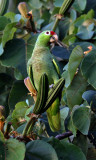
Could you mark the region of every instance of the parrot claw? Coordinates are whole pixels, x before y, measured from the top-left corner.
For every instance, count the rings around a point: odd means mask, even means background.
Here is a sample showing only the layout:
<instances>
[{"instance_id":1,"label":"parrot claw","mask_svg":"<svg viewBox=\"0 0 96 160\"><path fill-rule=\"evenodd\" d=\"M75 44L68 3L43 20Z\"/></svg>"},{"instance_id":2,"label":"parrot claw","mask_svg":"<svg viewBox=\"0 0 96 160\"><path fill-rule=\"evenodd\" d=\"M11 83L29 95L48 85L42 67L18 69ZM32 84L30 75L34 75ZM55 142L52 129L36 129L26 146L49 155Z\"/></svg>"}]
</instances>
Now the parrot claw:
<instances>
[{"instance_id":1,"label":"parrot claw","mask_svg":"<svg viewBox=\"0 0 96 160\"><path fill-rule=\"evenodd\" d=\"M37 96L37 92L33 87L32 85L29 77L28 77L24 79L24 83L27 88L29 91L28 95L31 95L36 103Z\"/></svg>"},{"instance_id":2,"label":"parrot claw","mask_svg":"<svg viewBox=\"0 0 96 160\"><path fill-rule=\"evenodd\" d=\"M30 92L29 91L28 95L34 96L38 95L37 94Z\"/></svg>"},{"instance_id":3,"label":"parrot claw","mask_svg":"<svg viewBox=\"0 0 96 160\"><path fill-rule=\"evenodd\" d=\"M27 88L28 89L30 93L28 94L35 96L37 95L37 93L35 89L33 87L29 77L28 77L24 79L24 83Z\"/></svg>"}]
</instances>

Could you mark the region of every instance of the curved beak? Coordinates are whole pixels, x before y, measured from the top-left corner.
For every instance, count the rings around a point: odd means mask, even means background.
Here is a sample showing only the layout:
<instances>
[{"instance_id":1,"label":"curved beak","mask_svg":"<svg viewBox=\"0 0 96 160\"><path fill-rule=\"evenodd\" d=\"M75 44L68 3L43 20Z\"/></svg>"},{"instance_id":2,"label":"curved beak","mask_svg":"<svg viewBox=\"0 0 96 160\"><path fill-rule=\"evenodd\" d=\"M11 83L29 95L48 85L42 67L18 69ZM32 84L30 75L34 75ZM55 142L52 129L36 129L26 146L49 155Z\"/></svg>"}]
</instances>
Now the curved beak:
<instances>
[{"instance_id":1,"label":"curved beak","mask_svg":"<svg viewBox=\"0 0 96 160\"><path fill-rule=\"evenodd\" d=\"M59 42L57 34L54 34L50 39L50 43L53 43L54 45L54 43L60 46L61 47L68 48L68 46L64 44L60 41Z\"/></svg>"},{"instance_id":2,"label":"curved beak","mask_svg":"<svg viewBox=\"0 0 96 160\"><path fill-rule=\"evenodd\" d=\"M56 42L58 41L58 37L57 34L54 34L50 39L50 41L51 43Z\"/></svg>"}]
</instances>

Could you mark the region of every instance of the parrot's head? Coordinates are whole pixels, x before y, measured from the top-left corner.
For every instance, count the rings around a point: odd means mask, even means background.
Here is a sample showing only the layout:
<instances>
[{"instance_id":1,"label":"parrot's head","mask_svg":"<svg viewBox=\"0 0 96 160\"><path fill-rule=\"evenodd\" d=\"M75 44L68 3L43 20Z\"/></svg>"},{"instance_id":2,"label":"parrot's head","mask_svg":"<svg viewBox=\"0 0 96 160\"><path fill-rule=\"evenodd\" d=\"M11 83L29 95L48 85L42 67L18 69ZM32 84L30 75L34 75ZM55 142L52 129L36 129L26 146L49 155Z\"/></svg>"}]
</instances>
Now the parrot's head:
<instances>
[{"instance_id":1,"label":"parrot's head","mask_svg":"<svg viewBox=\"0 0 96 160\"><path fill-rule=\"evenodd\" d=\"M55 43L53 42L58 41L58 37L56 33L53 31L48 30L46 31L41 32L39 36L38 35L37 43L39 43L40 44L41 42L41 45L47 46L49 43Z\"/></svg>"}]
</instances>

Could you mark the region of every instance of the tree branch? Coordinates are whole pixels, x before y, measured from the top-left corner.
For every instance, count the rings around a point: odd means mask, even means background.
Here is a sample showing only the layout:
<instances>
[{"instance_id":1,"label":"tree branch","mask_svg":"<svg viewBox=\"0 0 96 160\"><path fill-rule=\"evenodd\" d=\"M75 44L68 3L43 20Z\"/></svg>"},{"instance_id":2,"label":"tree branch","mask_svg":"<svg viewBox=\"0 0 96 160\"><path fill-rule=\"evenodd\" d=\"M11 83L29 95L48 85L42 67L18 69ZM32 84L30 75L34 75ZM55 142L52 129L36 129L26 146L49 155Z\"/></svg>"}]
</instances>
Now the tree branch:
<instances>
[{"instance_id":1,"label":"tree branch","mask_svg":"<svg viewBox=\"0 0 96 160\"><path fill-rule=\"evenodd\" d=\"M68 137L73 135L74 134L70 131L66 132L62 134L57 135L55 138L61 140Z\"/></svg>"},{"instance_id":2,"label":"tree branch","mask_svg":"<svg viewBox=\"0 0 96 160\"><path fill-rule=\"evenodd\" d=\"M75 1L73 0L64 0L64 1L60 9L58 14L63 15L64 15L64 14L69 7L71 6L69 5ZM55 31L60 20L58 17L59 16L57 16L52 30Z\"/></svg>"}]
</instances>

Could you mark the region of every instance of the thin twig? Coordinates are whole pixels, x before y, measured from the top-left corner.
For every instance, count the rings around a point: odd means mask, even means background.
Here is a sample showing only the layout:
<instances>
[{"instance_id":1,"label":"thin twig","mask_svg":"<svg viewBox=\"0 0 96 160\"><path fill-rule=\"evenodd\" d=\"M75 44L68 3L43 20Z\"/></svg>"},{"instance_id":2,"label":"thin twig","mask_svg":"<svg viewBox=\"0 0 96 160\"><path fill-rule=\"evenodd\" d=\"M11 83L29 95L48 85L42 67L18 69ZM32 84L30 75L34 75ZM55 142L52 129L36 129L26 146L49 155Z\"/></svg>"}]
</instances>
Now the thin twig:
<instances>
[{"instance_id":1,"label":"thin twig","mask_svg":"<svg viewBox=\"0 0 96 160\"><path fill-rule=\"evenodd\" d=\"M69 138L68 137L73 135L74 134L70 131L66 132L62 134L57 135L55 138L61 140L65 138Z\"/></svg>"},{"instance_id":2,"label":"thin twig","mask_svg":"<svg viewBox=\"0 0 96 160\"><path fill-rule=\"evenodd\" d=\"M35 124L38 118L38 115L33 114L27 123L24 129L22 134L24 138L25 137L26 137L29 132L30 128L31 126L31 128L34 127Z\"/></svg>"},{"instance_id":3,"label":"thin twig","mask_svg":"<svg viewBox=\"0 0 96 160\"><path fill-rule=\"evenodd\" d=\"M72 2L74 2L74 0L64 0L64 1L59 11L59 13L61 16L64 15L64 14ZM60 20L58 17L59 16L57 16L52 30L55 31Z\"/></svg>"}]
</instances>

